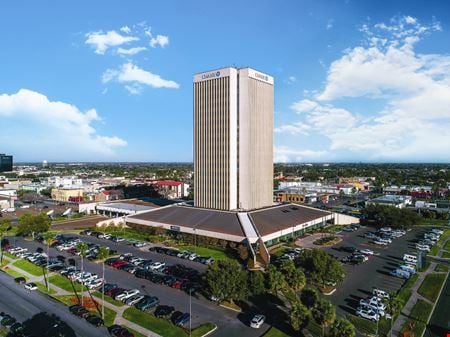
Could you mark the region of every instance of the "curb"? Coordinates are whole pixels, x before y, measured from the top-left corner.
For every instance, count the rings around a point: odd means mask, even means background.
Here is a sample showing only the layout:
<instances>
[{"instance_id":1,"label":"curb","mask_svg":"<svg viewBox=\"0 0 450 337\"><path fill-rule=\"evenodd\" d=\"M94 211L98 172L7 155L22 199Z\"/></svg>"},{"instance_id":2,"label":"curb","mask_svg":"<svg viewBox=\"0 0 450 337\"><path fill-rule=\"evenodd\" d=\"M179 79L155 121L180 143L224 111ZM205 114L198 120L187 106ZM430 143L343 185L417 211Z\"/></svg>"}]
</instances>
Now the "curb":
<instances>
[{"instance_id":1,"label":"curb","mask_svg":"<svg viewBox=\"0 0 450 337\"><path fill-rule=\"evenodd\" d=\"M242 311L243 310L238 310L221 304L219 304L219 306L229 310L231 310L235 312L241 313Z\"/></svg>"},{"instance_id":2,"label":"curb","mask_svg":"<svg viewBox=\"0 0 450 337\"><path fill-rule=\"evenodd\" d=\"M209 335L217 330L218 328L216 324L214 324L214 328L203 335L200 337L204 337Z\"/></svg>"}]
</instances>

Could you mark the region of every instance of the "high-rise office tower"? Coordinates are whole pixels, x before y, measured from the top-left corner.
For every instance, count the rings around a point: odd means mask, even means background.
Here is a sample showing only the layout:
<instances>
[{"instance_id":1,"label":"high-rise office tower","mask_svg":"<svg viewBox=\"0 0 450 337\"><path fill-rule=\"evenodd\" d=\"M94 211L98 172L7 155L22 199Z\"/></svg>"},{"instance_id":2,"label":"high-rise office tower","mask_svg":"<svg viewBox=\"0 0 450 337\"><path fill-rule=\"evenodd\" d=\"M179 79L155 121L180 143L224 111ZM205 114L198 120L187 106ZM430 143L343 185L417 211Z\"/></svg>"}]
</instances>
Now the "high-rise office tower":
<instances>
[{"instance_id":1,"label":"high-rise office tower","mask_svg":"<svg viewBox=\"0 0 450 337\"><path fill-rule=\"evenodd\" d=\"M1 154L0 152L0 172L11 172L13 169L13 156L9 155Z\"/></svg>"},{"instance_id":2,"label":"high-rise office tower","mask_svg":"<svg viewBox=\"0 0 450 337\"><path fill-rule=\"evenodd\" d=\"M273 195L273 77L249 68L225 68L194 75L194 202L196 207L224 210L249 210L272 206Z\"/></svg>"}]
</instances>

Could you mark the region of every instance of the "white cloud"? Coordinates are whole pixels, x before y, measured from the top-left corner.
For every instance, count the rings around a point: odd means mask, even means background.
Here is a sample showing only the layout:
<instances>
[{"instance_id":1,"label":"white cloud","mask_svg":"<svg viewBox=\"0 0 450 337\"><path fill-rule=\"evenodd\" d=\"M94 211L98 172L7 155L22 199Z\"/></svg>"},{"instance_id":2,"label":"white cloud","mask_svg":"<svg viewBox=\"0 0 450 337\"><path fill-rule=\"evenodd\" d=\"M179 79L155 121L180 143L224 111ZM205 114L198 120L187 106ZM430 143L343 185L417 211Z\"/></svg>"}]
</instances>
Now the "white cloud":
<instances>
[{"instance_id":1,"label":"white cloud","mask_svg":"<svg viewBox=\"0 0 450 337\"><path fill-rule=\"evenodd\" d=\"M51 152L60 159L79 158L109 158L114 157L116 148L127 145L126 141L116 136L107 136L99 135L93 123L101 120L94 108L84 111L69 103L49 100L45 95L28 89L20 89L16 94L0 94L0 116L3 128L1 133L4 137L1 144L18 152L42 154Z\"/></svg>"},{"instance_id":2,"label":"white cloud","mask_svg":"<svg viewBox=\"0 0 450 337\"><path fill-rule=\"evenodd\" d=\"M124 36L120 34L113 30L106 33L104 33L101 31L95 32L91 32L86 35L86 39L85 43L91 45L95 49L95 53L104 55L108 48L113 47L119 46L127 43L140 40L138 37L128 36Z\"/></svg>"},{"instance_id":3,"label":"white cloud","mask_svg":"<svg viewBox=\"0 0 450 337\"><path fill-rule=\"evenodd\" d=\"M279 133L288 133L293 135L298 134L302 134L307 135L309 130L312 128L309 125L302 122L296 122L298 123L291 124L287 124L279 126L274 129L274 132Z\"/></svg>"},{"instance_id":4,"label":"white cloud","mask_svg":"<svg viewBox=\"0 0 450 337\"><path fill-rule=\"evenodd\" d=\"M122 55L126 55L130 56L135 55L143 51L147 50L147 48L145 47L134 47L129 49L119 48L117 49L117 53Z\"/></svg>"},{"instance_id":5,"label":"white cloud","mask_svg":"<svg viewBox=\"0 0 450 337\"><path fill-rule=\"evenodd\" d=\"M121 31L127 34L130 34L131 33L131 29L126 25L122 27L121 26L120 31Z\"/></svg>"},{"instance_id":6,"label":"white cloud","mask_svg":"<svg viewBox=\"0 0 450 337\"><path fill-rule=\"evenodd\" d=\"M179 84L175 82L170 80L166 80L157 75L150 72L142 69L130 62L129 62L122 65L118 70L114 69L109 69L105 71L102 77L102 82L105 83L112 81L115 81L121 83L125 83L128 87L125 88L132 94L137 94L141 92L139 88L140 85L145 85L156 88L172 88L176 89L179 88Z\"/></svg>"},{"instance_id":7,"label":"white cloud","mask_svg":"<svg viewBox=\"0 0 450 337\"><path fill-rule=\"evenodd\" d=\"M314 101L307 99L303 99L303 100L296 102L291 105L291 109L292 109L298 113L307 112L308 112L314 109L318 106L318 103Z\"/></svg>"},{"instance_id":8,"label":"white cloud","mask_svg":"<svg viewBox=\"0 0 450 337\"><path fill-rule=\"evenodd\" d=\"M332 19L330 19L327 21L326 30L330 30L332 29L334 24L334 20Z\"/></svg>"},{"instance_id":9,"label":"white cloud","mask_svg":"<svg viewBox=\"0 0 450 337\"><path fill-rule=\"evenodd\" d=\"M167 45L169 44L169 40L168 36L160 35L155 36L157 37L152 37L150 41L150 46L154 48L158 46L158 45L162 47L163 48Z\"/></svg>"},{"instance_id":10,"label":"white cloud","mask_svg":"<svg viewBox=\"0 0 450 337\"><path fill-rule=\"evenodd\" d=\"M294 162L317 161L321 159L326 159L327 153L326 151L316 151L304 149L294 149L290 147L282 146L274 146L274 162L279 163Z\"/></svg>"},{"instance_id":11,"label":"white cloud","mask_svg":"<svg viewBox=\"0 0 450 337\"><path fill-rule=\"evenodd\" d=\"M450 55L420 54L415 51L415 44L427 33L437 29L430 26L421 25L416 18L405 16L391 21L390 25L382 23L373 26L388 33L376 35L367 25L362 29L367 36L367 46L358 46L347 50L342 57L332 63L329 70L324 90L316 96L316 100L302 100L293 104L292 108L297 112L302 112L304 123L310 127L309 133L324 137L329 141L328 152L340 151L354 154L358 159L369 160L424 161L449 161L448 148L450 141L450 64ZM338 107L342 101L348 106L352 106L353 98L358 100L357 106L361 107L361 100L365 100L363 105L371 109L360 114ZM293 123L290 128L293 130L298 123ZM284 125L285 131L290 130Z\"/></svg>"}]
</instances>

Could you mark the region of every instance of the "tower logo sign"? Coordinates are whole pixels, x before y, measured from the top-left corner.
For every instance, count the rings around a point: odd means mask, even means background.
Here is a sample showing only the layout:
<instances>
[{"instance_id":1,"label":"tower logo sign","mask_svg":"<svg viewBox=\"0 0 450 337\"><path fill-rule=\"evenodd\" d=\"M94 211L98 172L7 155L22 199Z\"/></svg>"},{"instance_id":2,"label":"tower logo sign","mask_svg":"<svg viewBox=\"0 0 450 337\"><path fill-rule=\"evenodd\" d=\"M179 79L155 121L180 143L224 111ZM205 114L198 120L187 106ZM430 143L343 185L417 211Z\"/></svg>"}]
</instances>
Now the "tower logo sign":
<instances>
[{"instance_id":1,"label":"tower logo sign","mask_svg":"<svg viewBox=\"0 0 450 337\"><path fill-rule=\"evenodd\" d=\"M201 78L202 80L207 79L216 78L220 77L220 71L216 71L216 72L207 73L202 75Z\"/></svg>"}]
</instances>

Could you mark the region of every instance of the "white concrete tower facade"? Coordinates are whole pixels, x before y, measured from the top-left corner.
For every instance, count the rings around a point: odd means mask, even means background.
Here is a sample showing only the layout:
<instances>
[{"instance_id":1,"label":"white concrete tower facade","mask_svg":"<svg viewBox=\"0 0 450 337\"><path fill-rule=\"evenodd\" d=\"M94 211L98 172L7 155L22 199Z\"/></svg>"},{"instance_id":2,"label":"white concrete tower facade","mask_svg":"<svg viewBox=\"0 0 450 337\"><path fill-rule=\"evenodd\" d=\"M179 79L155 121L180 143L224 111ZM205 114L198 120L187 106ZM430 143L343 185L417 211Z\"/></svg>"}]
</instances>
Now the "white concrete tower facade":
<instances>
[{"instance_id":1,"label":"white concrete tower facade","mask_svg":"<svg viewBox=\"0 0 450 337\"><path fill-rule=\"evenodd\" d=\"M238 69L234 68L224 68L194 75L194 203L196 207L226 210L250 210L272 205L273 181L273 78L249 68Z\"/></svg>"}]
</instances>

